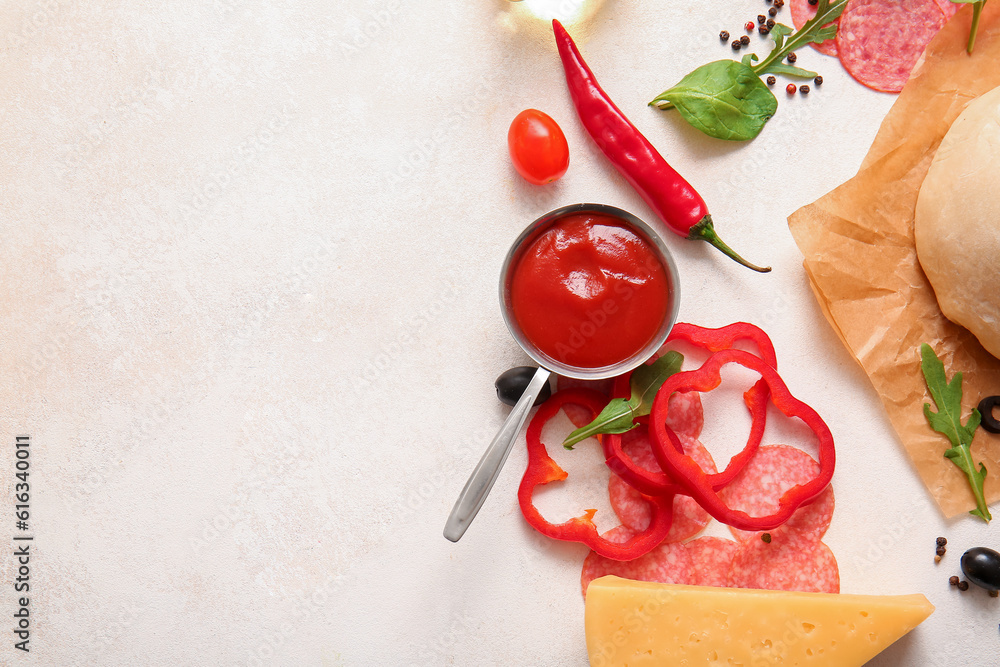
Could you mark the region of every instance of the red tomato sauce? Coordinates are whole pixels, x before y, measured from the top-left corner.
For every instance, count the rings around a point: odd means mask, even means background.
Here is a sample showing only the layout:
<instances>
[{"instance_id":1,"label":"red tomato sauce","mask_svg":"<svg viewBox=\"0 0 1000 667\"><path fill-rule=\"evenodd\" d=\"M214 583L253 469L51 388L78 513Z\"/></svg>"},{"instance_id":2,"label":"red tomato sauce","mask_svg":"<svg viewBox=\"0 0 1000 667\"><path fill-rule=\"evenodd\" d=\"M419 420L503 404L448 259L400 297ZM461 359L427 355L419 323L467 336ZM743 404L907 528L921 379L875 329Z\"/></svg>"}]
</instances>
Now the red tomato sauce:
<instances>
[{"instance_id":1,"label":"red tomato sauce","mask_svg":"<svg viewBox=\"0 0 1000 667\"><path fill-rule=\"evenodd\" d=\"M578 213L558 219L526 248L516 261L510 283L510 300L513 316L526 338L537 348L557 361L579 368L599 368L624 361L643 349L657 334L671 307L672 287L668 274L650 243L617 218L593 213Z\"/></svg>"}]
</instances>

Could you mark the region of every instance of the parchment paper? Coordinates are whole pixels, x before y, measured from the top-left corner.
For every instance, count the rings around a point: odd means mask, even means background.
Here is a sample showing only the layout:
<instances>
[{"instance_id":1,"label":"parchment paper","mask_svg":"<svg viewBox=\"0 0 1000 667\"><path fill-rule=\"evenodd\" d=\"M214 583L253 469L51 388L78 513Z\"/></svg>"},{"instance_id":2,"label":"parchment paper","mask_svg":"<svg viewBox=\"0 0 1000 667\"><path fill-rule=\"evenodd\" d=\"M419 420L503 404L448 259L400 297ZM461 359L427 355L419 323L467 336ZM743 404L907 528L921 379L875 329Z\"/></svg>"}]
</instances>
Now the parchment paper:
<instances>
[{"instance_id":1,"label":"parchment paper","mask_svg":"<svg viewBox=\"0 0 1000 667\"><path fill-rule=\"evenodd\" d=\"M964 51L972 16L971 7L964 7L933 40L882 125L856 177L789 217L790 230L805 257L804 266L817 298L830 323L869 376L902 443L929 492L948 518L976 507L965 475L942 454L950 445L945 437L929 429L921 408L930 399L920 371L919 345L927 341L944 361L947 374L963 371L965 415L985 396L1000 394L1000 361L987 353L970 332L946 319L940 311L932 289L920 267L913 242L913 218L918 191L941 139L969 101L1000 84L1000 1L986 4L973 56ZM979 430L972 446L973 456L987 465L986 494L989 503L1000 501L1000 436ZM840 446L867 447L877 454L878 443L856 442Z\"/></svg>"}]
</instances>

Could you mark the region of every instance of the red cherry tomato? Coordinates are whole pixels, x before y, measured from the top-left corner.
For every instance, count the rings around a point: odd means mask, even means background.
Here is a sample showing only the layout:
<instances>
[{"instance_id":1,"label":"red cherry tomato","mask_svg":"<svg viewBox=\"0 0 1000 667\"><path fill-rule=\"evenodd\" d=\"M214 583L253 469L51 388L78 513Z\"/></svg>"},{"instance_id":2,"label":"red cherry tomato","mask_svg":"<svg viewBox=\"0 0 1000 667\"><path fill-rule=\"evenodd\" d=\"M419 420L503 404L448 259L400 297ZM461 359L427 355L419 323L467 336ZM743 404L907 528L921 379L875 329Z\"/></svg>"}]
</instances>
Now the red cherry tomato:
<instances>
[{"instance_id":1,"label":"red cherry tomato","mask_svg":"<svg viewBox=\"0 0 1000 667\"><path fill-rule=\"evenodd\" d=\"M519 174L532 184L540 185L557 180L567 171L569 163L569 150L565 136L558 124L546 114L534 109L528 109L518 114L510 126L508 134L508 146L512 161Z\"/></svg>"}]
</instances>

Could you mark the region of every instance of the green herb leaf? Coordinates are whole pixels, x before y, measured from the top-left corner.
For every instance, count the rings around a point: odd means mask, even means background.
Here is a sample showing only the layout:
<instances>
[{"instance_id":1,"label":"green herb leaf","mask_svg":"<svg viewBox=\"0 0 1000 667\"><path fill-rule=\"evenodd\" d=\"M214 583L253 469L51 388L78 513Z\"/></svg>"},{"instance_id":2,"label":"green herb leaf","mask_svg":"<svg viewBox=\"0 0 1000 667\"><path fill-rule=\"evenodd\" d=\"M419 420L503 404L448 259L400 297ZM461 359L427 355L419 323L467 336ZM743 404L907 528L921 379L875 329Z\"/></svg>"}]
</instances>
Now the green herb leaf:
<instances>
[{"instance_id":1,"label":"green herb leaf","mask_svg":"<svg viewBox=\"0 0 1000 667\"><path fill-rule=\"evenodd\" d=\"M776 36L773 28L771 34L774 38L775 46L765 59L753 68L759 74L765 71L773 64L781 62L787 54L813 42L819 43L835 37L837 28L835 24L831 25L842 13L847 4L848 0L819 0L816 6L816 14L798 30L792 33L790 28L783 26Z\"/></svg>"},{"instance_id":2,"label":"green herb leaf","mask_svg":"<svg viewBox=\"0 0 1000 667\"><path fill-rule=\"evenodd\" d=\"M684 119L701 131L713 137L729 140L748 140L757 136L768 119L772 117L777 108L777 100L751 67L742 63L731 60L720 60L701 66L682 79L678 84L657 96L652 103L666 102L676 107Z\"/></svg>"},{"instance_id":3,"label":"green herb leaf","mask_svg":"<svg viewBox=\"0 0 1000 667\"><path fill-rule=\"evenodd\" d=\"M792 28L784 24L776 23L773 28L770 29L769 33L775 43L775 48L780 49L782 48L784 42L784 38L793 32Z\"/></svg>"},{"instance_id":4,"label":"green herb leaf","mask_svg":"<svg viewBox=\"0 0 1000 667\"><path fill-rule=\"evenodd\" d=\"M766 71L759 73L779 74L789 76L804 78L813 78L817 76L817 73L794 66L781 63L774 63L768 67Z\"/></svg>"},{"instance_id":5,"label":"green herb leaf","mask_svg":"<svg viewBox=\"0 0 1000 667\"><path fill-rule=\"evenodd\" d=\"M675 351L669 351L656 360L653 364L640 366L634 371L630 380L631 396L631 401L637 401L637 416L644 416L650 413L656 394L666 379L679 371L684 359L682 355Z\"/></svg>"},{"instance_id":6,"label":"green herb leaf","mask_svg":"<svg viewBox=\"0 0 1000 667\"><path fill-rule=\"evenodd\" d=\"M635 427L634 418L650 414L655 395L665 380L679 370L683 361L683 356L675 351L669 351L652 364L640 366L634 370L630 380L631 395L629 399L618 398L612 399L596 418L590 423L571 432L562 444L567 449L573 449L574 445L597 434L617 434L626 432Z\"/></svg>"},{"instance_id":7,"label":"green herb leaf","mask_svg":"<svg viewBox=\"0 0 1000 667\"><path fill-rule=\"evenodd\" d=\"M949 383L943 364L929 345L921 344L921 368L929 391L937 408L937 412L932 411L930 404L924 403L924 415L933 429L947 437L953 446L943 454L966 474L976 500L977 509L969 512L989 522L992 518L985 501L984 484L987 471L982 462L977 469L971 454L971 445L976 430L980 424L981 414L974 408L965 424L961 422L962 406L962 372L956 372Z\"/></svg>"},{"instance_id":8,"label":"green herb leaf","mask_svg":"<svg viewBox=\"0 0 1000 667\"><path fill-rule=\"evenodd\" d=\"M769 33L775 47L760 63L757 54L750 53L743 56L742 61L724 60L713 62L696 69L685 77L676 85L657 96L649 104L660 109L677 108L682 117L695 127L710 136L728 140L747 140L756 137L777 109L777 100L759 78L762 74L772 73L812 79L816 73L781 63L787 54L810 43L827 41L836 35L837 26L831 23L842 14L848 0L817 0L816 14L797 31L784 24L776 23Z\"/></svg>"}]
</instances>

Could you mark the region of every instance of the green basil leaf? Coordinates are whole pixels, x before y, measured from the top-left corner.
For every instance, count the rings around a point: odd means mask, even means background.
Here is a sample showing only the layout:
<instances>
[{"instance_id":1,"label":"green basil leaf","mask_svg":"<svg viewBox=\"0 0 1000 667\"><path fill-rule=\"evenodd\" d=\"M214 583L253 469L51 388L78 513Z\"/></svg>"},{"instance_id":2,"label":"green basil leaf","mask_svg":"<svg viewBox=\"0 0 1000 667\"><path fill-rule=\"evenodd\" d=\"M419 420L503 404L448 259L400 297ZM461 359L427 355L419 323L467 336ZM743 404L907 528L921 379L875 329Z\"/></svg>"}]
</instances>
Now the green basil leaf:
<instances>
[{"instance_id":1,"label":"green basil leaf","mask_svg":"<svg viewBox=\"0 0 1000 667\"><path fill-rule=\"evenodd\" d=\"M750 53L744 56L741 60L743 64L748 66L752 66L753 62L757 62L758 58L756 54Z\"/></svg>"},{"instance_id":2,"label":"green basil leaf","mask_svg":"<svg viewBox=\"0 0 1000 667\"><path fill-rule=\"evenodd\" d=\"M775 114L778 101L750 66L731 60L720 60L701 66L683 78L678 84L657 96L653 102L665 101L674 105L685 120L698 129L710 136L727 140L748 140L758 136L765 123Z\"/></svg>"}]
</instances>

